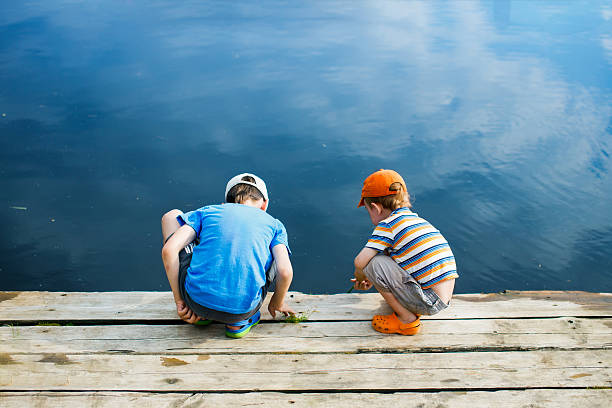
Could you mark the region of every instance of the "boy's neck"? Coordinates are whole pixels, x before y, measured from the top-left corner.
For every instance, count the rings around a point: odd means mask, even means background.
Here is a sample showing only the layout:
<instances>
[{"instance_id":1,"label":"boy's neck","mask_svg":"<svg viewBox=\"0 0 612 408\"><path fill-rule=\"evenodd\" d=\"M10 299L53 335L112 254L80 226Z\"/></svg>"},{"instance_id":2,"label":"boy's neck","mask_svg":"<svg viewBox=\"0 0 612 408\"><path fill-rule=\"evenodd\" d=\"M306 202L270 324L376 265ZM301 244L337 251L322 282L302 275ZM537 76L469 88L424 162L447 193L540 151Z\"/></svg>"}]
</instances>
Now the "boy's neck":
<instances>
[{"instance_id":1,"label":"boy's neck","mask_svg":"<svg viewBox=\"0 0 612 408\"><path fill-rule=\"evenodd\" d=\"M394 210L386 209L388 208L383 208L381 212L381 217L384 219L388 218Z\"/></svg>"},{"instance_id":2,"label":"boy's neck","mask_svg":"<svg viewBox=\"0 0 612 408\"><path fill-rule=\"evenodd\" d=\"M267 207L267 203L262 199L257 200L247 199L246 200L238 204L240 204L245 205L251 207L260 209L264 211L266 211Z\"/></svg>"}]
</instances>

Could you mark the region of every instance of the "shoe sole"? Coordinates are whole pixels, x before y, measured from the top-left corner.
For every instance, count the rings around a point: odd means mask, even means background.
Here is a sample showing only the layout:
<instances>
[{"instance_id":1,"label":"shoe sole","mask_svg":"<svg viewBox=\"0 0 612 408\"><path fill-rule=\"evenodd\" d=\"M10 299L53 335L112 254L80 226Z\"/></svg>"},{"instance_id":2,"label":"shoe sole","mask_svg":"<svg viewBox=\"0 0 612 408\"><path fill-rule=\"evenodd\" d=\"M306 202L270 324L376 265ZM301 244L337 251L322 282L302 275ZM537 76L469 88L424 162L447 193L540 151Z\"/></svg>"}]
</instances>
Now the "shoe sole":
<instances>
[{"instance_id":1,"label":"shoe sole","mask_svg":"<svg viewBox=\"0 0 612 408\"><path fill-rule=\"evenodd\" d=\"M241 338L247 335L253 327L257 325L260 321L259 319L258 321L250 325L248 328L241 332L235 333L229 332L226 328L225 333L225 335L230 338L235 338L233 339Z\"/></svg>"},{"instance_id":2,"label":"shoe sole","mask_svg":"<svg viewBox=\"0 0 612 408\"><path fill-rule=\"evenodd\" d=\"M407 335L409 336L418 334L420 331L420 323L419 325L412 328L401 330L386 330L382 328L379 329L373 325L373 329L377 331L378 332L386 334L394 334Z\"/></svg>"},{"instance_id":3,"label":"shoe sole","mask_svg":"<svg viewBox=\"0 0 612 408\"><path fill-rule=\"evenodd\" d=\"M372 326L375 331L380 332L386 334L395 334L406 335L410 336L418 334L420 331L421 322L420 321L420 317L417 317L418 325L409 327L403 329L397 328L391 328L385 323L386 319L377 319L377 317L382 317L382 315L376 315L372 321Z\"/></svg>"}]
</instances>

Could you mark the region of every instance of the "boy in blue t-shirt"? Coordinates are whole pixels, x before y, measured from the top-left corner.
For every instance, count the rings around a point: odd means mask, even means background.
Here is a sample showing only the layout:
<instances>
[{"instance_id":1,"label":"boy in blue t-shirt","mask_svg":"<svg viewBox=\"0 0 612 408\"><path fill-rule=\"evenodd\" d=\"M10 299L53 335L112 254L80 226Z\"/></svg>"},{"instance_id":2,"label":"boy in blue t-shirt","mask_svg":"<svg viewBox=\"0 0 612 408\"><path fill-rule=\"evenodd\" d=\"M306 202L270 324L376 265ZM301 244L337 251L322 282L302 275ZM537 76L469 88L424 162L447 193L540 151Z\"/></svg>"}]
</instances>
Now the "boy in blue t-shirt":
<instances>
[{"instance_id":1,"label":"boy in blue t-shirt","mask_svg":"<svg viewBox=\"0 0 612 408\"><path fill-rule=\"evenodd\" d=\"M269 289L276 288L268 306L269 313L275 318L277 312L287 315L294 313L284 302L293 274L286 230L282 223L266 213L269 201L266 186L262 179L252 174L246 173L236 176L227 183L225 195L226 203L219 205L210 205L185 214L178 210L171 210L162 217L162 233L165 244L162 250L162 257L167 276L173 293L179 317L189 323L204 325L216 321L226 323L226 336L234 338L244 337L260 319L260 308Z\"/></svg>"}]
</instances>

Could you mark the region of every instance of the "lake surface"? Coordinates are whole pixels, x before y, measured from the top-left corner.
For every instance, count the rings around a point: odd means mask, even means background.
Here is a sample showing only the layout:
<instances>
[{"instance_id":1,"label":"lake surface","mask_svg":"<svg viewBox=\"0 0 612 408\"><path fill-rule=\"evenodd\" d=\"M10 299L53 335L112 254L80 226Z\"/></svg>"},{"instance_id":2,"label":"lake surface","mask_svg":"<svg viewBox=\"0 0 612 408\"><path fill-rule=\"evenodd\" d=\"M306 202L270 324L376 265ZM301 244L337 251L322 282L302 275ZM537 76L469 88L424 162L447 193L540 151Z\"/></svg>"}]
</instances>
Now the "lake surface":
<instances>
[{"instance_id":1,"label":"lake surface","mask_svg":"<svg viewBox=\"0 0 612 408\"><path fill-rule=\"evenodd\" d=\"M352 261L373 229L365 210L356 208L364 177L383 167L401 172L414 199L414 210L441 230L455 251L460 275L456 292L498 291L503 289L612 291L612 182L610 177L612 129L612 6L609 1L288 2L60 1L2 2L0 16L0 290L106 291L111 290L169 290L160 256L159 218L170 208L189 210L222 201L226 181L238 172L252 171L266 180L271 197L269 213L283 221L288 230L295 274L292 289L314 293L346 292L352 272Z\"/></svg>"}]
</instances>

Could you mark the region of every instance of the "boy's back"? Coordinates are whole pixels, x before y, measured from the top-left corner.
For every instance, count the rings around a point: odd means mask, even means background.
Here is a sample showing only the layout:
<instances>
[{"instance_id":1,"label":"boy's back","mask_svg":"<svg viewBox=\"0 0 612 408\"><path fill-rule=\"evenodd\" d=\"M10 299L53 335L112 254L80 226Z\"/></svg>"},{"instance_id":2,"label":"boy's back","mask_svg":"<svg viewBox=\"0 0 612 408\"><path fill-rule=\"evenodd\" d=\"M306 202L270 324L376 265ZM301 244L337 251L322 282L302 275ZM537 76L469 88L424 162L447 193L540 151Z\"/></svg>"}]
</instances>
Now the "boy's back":
<instances>
[{"instance_id":1,"label":"boy's back","mask_svg":"<svg viewBox=\"0 0 612 408\"><path fill-rule=\"evenodd\" d=\"M416 280L425 290L445 280L458 278L454 256L448 243L441 233L427 221L419 216L407 207L395 209L389 217L379 223L374 230L366 245L368 247L378 251L388 251L388 255Z\"/></svg>"},{"instance_id":2,"label":"boy's back","mask_svg":"<svg viewBox=\"0 0 612 408\"><path fill-rule=\"evenodd\" d=\"M261 299L262 287L266 286L266 273L273 260L271 248L281 243L288 247L286 230L282 223L265 212L245 205L228 203L228 204L206 206L199 209L182 215L181 219L195 230L199 243L194 248L191 262L185 282L185 287L193 300L208 308L235 314L245 313L258 305Z\"/></svg>"}]
</instances>

